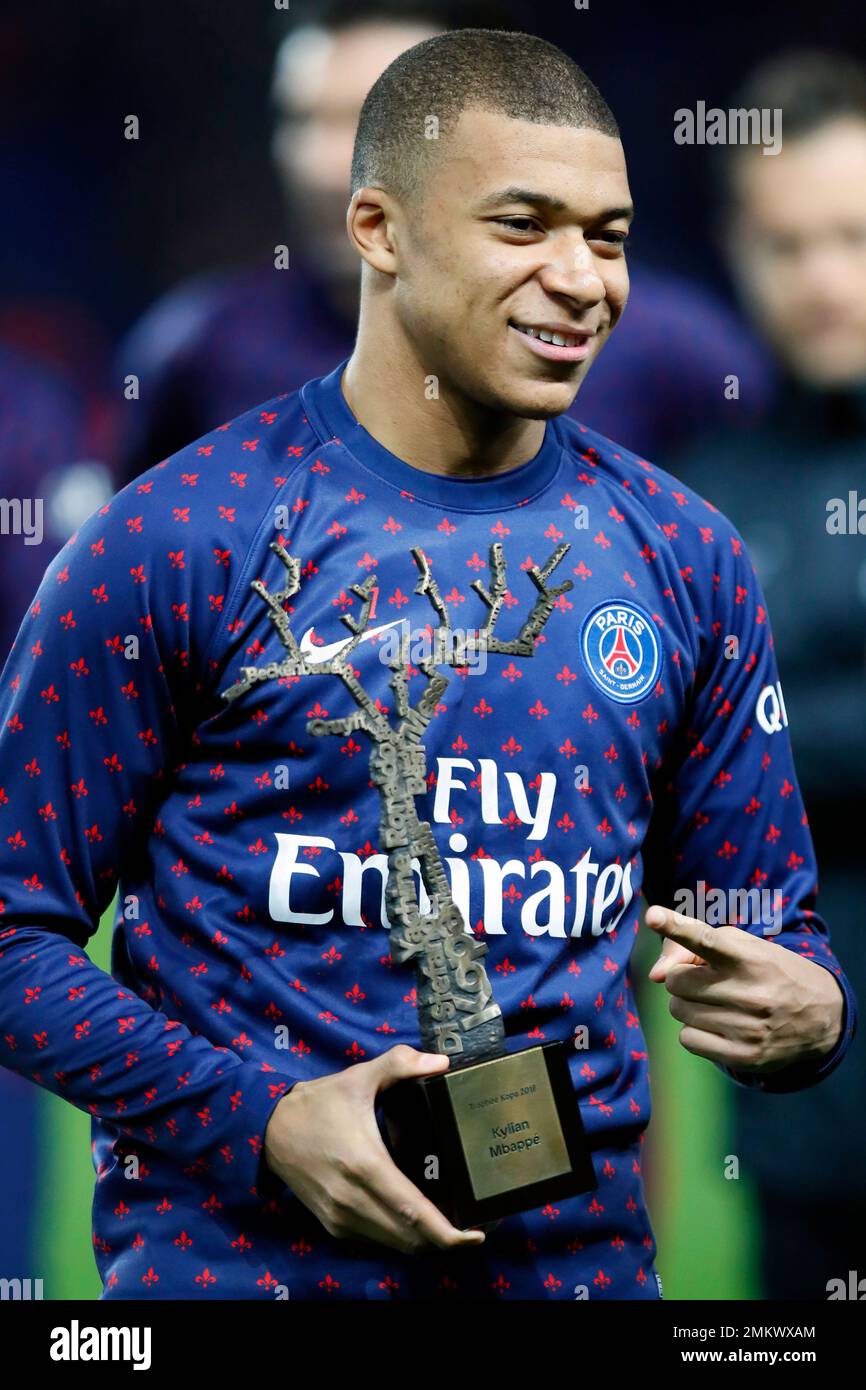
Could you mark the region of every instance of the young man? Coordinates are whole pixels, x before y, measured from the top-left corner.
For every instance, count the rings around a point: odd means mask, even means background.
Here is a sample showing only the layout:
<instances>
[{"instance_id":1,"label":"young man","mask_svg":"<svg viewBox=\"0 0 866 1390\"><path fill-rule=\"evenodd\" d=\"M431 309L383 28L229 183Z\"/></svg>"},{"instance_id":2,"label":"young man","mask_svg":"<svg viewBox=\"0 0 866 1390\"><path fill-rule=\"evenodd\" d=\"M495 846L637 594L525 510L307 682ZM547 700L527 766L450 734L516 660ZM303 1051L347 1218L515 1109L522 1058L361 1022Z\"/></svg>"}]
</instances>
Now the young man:
<instances>
[{"instance_id":1,"label":"young man","mask_svg":"<svg viewBox=\"0 0 866 1390\"><path fill-rule=\"evenodd\" d=\"M359 120L347 230L363 261L362 307L355 352L327 376L246 413L151 469L90 518L48 569L4 671L1 756L4 929L0 1000L5 1062L94 1113L96 1255L108 1297L474 1298L660 1298L641 1179L641 1140L650 1116L647 1057L627 969L638 922L625 913L642 888L659 904L682 892L772 890L778 921L714 927L655 906L646 920L666 941L653 977L666 983L683 1044L747 1085L780 1091L814 1084L839 1064L854 1030L856 1004L814 907L815 863L784 726L763 717L779 686L766 612L742 543L728 522L668 475L562 416L627 303L625 244L632 209L617 124L593 84L559 49L527 35L468 30L427 40L399 56L372 88ZM512 1046L575 1037L570 1076L592 1148L598 1188L477 1230L458 1231L391 1161L377 1122L376 1097L397 1080L447 1070L447 1058L420 1051L411 977L389 955L378 800L364 734L319 738L307 725L357 714L351 680L381 715L399 715L396 678L372 639L431 628L416 561L426 562L455 628L481 629L497 588L494 544L501 544L507 587L497 606L497 636L515 636L527 618L549 558L565 540L571 547L548 583L561 589L530 659L497 656L453 672L424 730L430 827L470 933L488 946L487 967ZM119 883L120 903L111 979L82 950ZM266 599L287 590L280 604L304 669L279 675L286 648ZM351 642L342 615L365 629L340 677L322 666ZM247 666L267 674L236 699L223 698ZM416 662L407 685L413 709L429 683ZM295 589L273 541L298 562Z\"/></svg>"}]
</instances>

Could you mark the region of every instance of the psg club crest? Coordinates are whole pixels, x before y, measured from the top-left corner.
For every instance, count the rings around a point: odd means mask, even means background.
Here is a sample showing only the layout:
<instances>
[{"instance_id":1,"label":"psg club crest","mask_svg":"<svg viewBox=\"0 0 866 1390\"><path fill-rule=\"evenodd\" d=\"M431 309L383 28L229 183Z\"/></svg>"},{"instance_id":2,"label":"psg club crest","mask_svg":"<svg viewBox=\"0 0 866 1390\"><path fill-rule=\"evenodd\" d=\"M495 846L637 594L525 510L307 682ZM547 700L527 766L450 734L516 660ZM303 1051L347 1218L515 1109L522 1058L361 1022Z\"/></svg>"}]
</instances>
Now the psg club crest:
<instances>
[{"instance_id":1,"label":"psg club crest","mask_svg":"<svg viewBox=\"0 0 866 1390\"><path fill-rule=\"evenodd\" d=\"M584 620L580 641L582 657L587 670L598 687L613 700L625 704L636 703L648 695L654 688L660 673L662 661L661 645L653 622L647 613L632 601L625 600L617 602L606 602L595 607Z\"/></svg>"}]
</instances>

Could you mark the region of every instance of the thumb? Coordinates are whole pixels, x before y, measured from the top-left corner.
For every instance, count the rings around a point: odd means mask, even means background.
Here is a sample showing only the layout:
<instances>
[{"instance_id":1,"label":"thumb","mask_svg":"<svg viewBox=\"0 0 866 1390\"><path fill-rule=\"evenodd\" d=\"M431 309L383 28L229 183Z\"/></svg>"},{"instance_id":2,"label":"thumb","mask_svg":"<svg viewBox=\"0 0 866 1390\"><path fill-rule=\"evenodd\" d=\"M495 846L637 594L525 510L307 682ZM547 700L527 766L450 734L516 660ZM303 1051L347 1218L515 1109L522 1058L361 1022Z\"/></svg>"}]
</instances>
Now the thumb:
<instances>
[{"instance_id":1,"label":"thumb","mask_svg":"<svg viewBox=\"0 0 866 1390\"><path fill-rule=\"evenodd\" d=\"M674 940L668 935L664 935L661 953L649 971L648 978L655 982L664 982L670 966L687 963L699 964L704 962L687 946ZM645 924L658 935L672 930L671 921L678 922L678 915L663 907L653 904L648 907L645 916Z\"/></svg>"},{"instance_id":2,"label":"thumb","mask_svg":"<svg viewBox=\"0 0 866 1390\"><path fill-rule=\"evenodd\" d=\"M451 1062L447 1055L420 1051L407 1044L397 1044L367 1064L373 1069L372 1074L376 1093L403 1079L446 1071Z\"/></svg>"},{"instance_id":3,"label":"thumb","mask_svg":"<svg viewBox=\"0 0 866 1390\"><path fill-rule=\"evenodd\" d=\"M678 943L666 938L663 942L661 953L648 973L648 978L655 982L665 982L669 966L687 963L697 963L697 957L689 949Z\"/></svg>"}]
</instances>

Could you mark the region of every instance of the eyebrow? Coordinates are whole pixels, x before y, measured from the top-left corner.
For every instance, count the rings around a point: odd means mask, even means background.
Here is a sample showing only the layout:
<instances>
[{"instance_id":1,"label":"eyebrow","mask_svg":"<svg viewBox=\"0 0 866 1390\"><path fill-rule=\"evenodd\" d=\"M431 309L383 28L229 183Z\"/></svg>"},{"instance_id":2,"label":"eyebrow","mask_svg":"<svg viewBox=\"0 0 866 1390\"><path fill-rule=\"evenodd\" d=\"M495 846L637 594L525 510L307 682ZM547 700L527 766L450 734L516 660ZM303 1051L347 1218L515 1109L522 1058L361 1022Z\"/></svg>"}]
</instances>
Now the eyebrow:
<instances>
[{"instance_id":1,"label":"eyebrow","mask_svg":"<svg viewBox=\"0 0 866 1390\"><path fill-rule=\"evenodd\" d=\"M561 199L552 195L516 186L512 186L492 192L485 196L477 205L479 211L485 211L511 203L523 203L554 212L563 212L568 210L568 204ZM608 221L620 218L632 218L634 214L634 207L630 204L604 210L593 221Z\"/></svg>"}]
</instances>

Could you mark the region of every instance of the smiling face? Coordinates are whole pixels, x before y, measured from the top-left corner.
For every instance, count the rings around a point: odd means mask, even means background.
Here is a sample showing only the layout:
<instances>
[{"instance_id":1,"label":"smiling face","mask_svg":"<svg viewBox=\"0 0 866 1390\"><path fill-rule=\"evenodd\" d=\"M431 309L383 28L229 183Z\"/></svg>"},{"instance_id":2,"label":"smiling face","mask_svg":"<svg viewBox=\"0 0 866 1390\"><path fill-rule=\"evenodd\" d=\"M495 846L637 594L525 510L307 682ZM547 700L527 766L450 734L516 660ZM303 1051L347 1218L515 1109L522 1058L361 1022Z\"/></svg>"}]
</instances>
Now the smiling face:
<instances>
[{"instance_id":1,"label":"smiling face","mask_svg":"<svg viewBox=\"0 0 866 1390\"><path fill-rule=\"evenodd\" d=\"M390 308L395 328L425 371L476 403L526 417L544 419L565 412L625 307L629 289L624 247L632 209L621 141L591 128L541 125L474 108L465 109L426 178L421 206L408 209L381 193L392 259L364 256L377 269L389 271ZM556 336L551 344L537 335Z\"/></svg>"}]
</instances>

